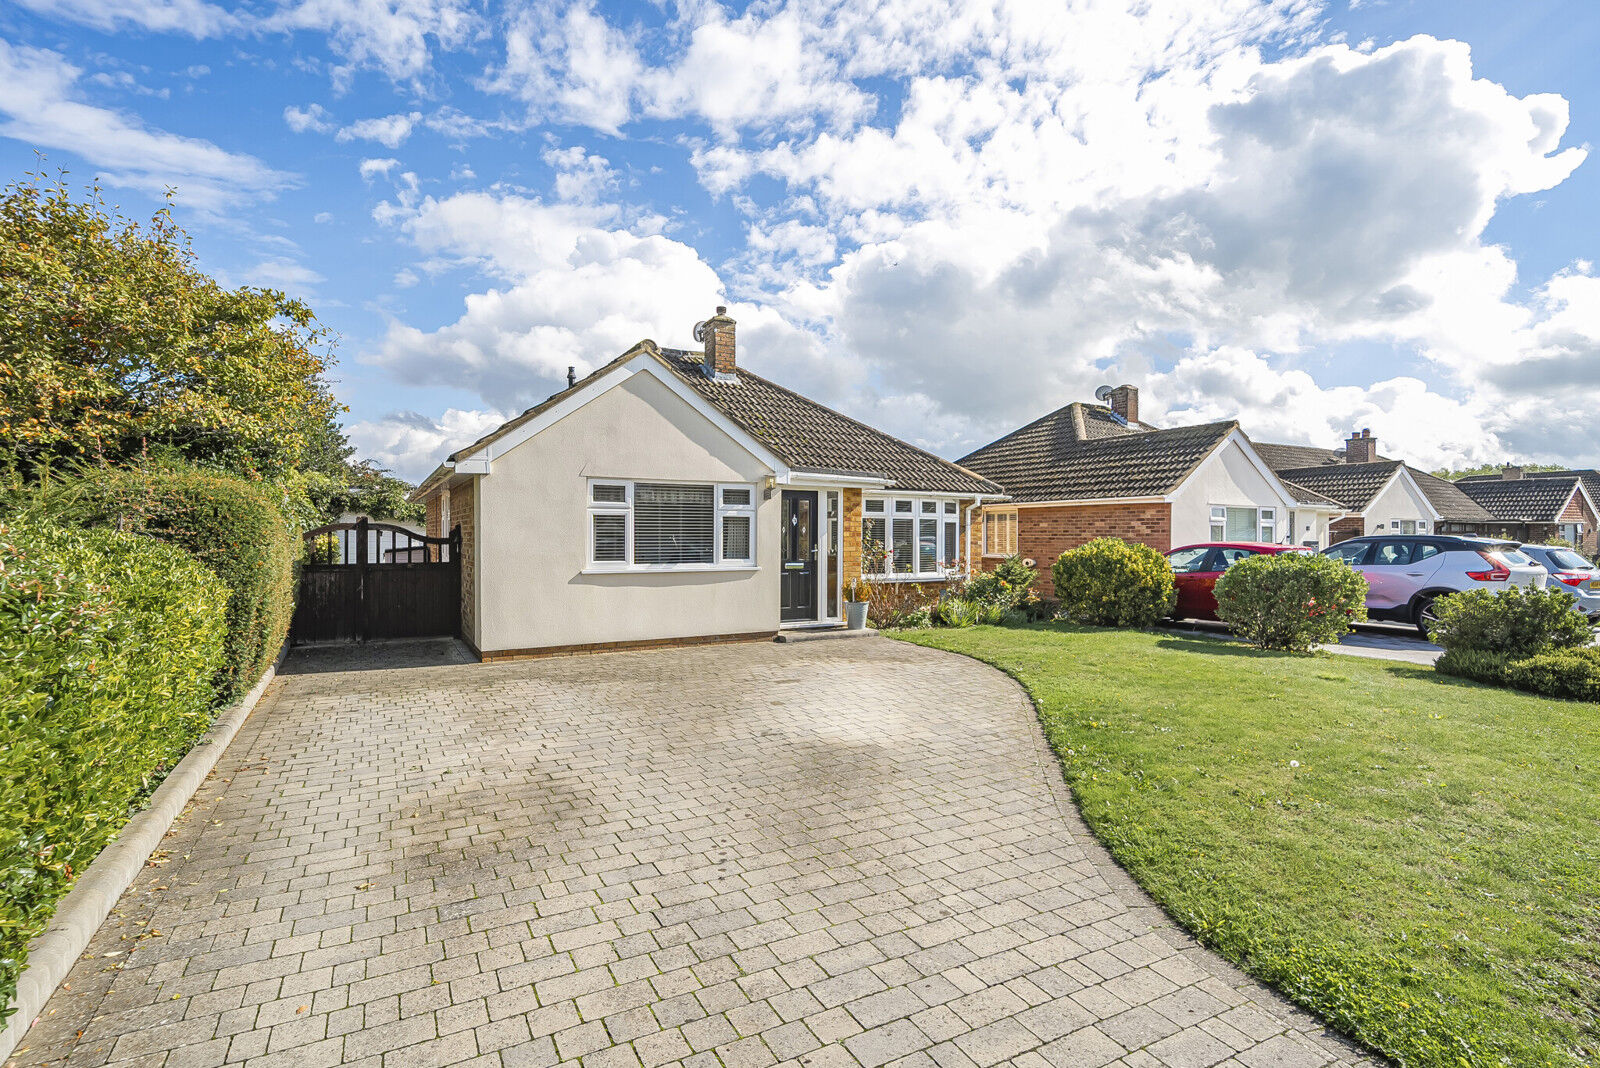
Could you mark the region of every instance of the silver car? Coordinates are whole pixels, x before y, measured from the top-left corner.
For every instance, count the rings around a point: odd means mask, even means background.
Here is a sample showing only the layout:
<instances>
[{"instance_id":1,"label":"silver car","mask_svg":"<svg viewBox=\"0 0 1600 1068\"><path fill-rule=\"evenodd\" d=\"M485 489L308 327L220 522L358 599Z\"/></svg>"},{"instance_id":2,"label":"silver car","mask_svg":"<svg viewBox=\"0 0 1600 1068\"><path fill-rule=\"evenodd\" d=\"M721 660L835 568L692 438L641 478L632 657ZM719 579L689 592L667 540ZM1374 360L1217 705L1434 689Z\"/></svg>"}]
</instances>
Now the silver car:
<instances>
[{"instance_id":1,"label":"silver car","mask_svg":"<svg viewBox=\"0 0 1600 1068\"><path fill-rule=\"evenodd\" d=\"M1573 549L1556 546L1525 544L1521 547L1522 552L1549 570L1552 582L1558 583L1575 597L1576 607L1593 621L1600 618L1600 569Z\"/></svg>"},{"instance_id":2,"label":"silver car","mask_svg":"<svg viewBox=\"0 0 1600 1068\"><path fill-rule=\"evenodd\" d=\"M1523 552L1517 542L1449 535L1362 536L1341 541L1322 551L1326 555L1343 561L1364 575L1369 585L1367 604L1369 619L1411 623L1427 638L1436 619L1432 606L1439 596L1471 589L1504 589L1513 585L1544 587L1550 578L1546 569Z\"/></svg>"}]
</instances>

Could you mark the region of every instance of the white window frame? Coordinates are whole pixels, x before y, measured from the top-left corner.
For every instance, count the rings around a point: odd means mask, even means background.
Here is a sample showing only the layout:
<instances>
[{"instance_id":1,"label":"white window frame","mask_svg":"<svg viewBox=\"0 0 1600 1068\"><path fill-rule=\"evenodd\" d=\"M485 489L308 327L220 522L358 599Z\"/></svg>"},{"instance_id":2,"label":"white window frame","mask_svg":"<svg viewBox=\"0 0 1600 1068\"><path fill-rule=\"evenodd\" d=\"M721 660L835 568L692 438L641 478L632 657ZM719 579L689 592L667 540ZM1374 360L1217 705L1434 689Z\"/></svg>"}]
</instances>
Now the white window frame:
<instances>
[{"instance_id":1,"label":"white window frame","mask_svg":"<svg viewBox=\"0 0 1600 1068\"><path fill-rule=\"evenodd\" d=\"M856 534L865 540L864 526L867 519L882 518L885 529L885 571L875 573L865 570L867 562L863 557L863 577L879 581L924 582L944 581L961 574L961 549L965 520L957 507L954 545L945 545L948 520L945 506L950 498L913 496L870 495L863 498L862 527ZM912 523L912 569L905 572L895 571L893 555L894 522L897 518ZM940 547L931 569L921 569L920 528L924 519L935 522L935 538ZM897 510L897 504L910 502L910 511ZM873 502L881 506L874 511L868 507Z\"/></svg>"},{"instance_id":2,"label":"white window frame","mask_svg":"<svg viewBox=\"0 0 1600 1068\"><path fill-rule=\"evenodd\" d=\"M747 483L719 483L653 478L630 479L597 477L586 479L586 548L584 573L654 573L757 570L757 486ZM634 488L638 482L708 487L713 490L713 561L709 563L675 564L634 564ZM608 515L625 515L625 561L596 560L595 555L595 516ZM745 560L724 558L723 517L728 515L742 515L750 517L750 557ZM620 502L596 501L595 494L596 486L622 486L625 491L625 500ZM724 490L740 489L749 491L749 505L724 504Z\"/></svg>"},{"instance_id":3,"label":"white window frame","mask_svg":"<svg viewBox=\"0 0 1600 1068\"><path fill-rule=\"evenodd\" d=\"M1248 508L1256 512L1255 527L1258 542L1266 544L1277 544L1277 508L1251 505L1209 505L1209 540L1213 542L1225 542L1230 540L1227 536L1227 512L1231 509L1235 510ZM1291 537L1293 532L1291 525Z\"/></svg>"}]
</instances>

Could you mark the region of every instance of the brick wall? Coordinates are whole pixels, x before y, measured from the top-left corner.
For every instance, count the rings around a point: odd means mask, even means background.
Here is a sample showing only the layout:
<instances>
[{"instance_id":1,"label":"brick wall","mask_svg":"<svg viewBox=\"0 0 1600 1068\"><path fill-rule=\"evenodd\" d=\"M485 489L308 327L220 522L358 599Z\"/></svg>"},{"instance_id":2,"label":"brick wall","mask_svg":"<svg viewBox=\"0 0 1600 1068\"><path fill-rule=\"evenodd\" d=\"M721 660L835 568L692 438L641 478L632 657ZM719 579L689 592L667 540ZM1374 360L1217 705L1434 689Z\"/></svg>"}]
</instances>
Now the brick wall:
<instances>
[{"instance_id":1,"label":"brick wall","mask_svg":"<svg viewBox=\"0 0 1600 1068\"><path fill-rule=\"evenodd\" d=\"M476 581L475 495L476 483L470 480L451 492L451 527L459 525L461 532L460 592L461 598L461 626L463 636L476 647L475 614L473 610Z\"/></svg>"},{"instance_id":2,"label":"brick wall","mask_svg":"<svg viewBox=\"0 0 1600 1068\"><path fill-rule=\"evenodd\" d=\"M1164 503L1149 504L1019 507L1017 543L1019 555L1036 560L1039 572L1038 591L1043 597L1055 597L1051 567L1061 553L1099 537L1117 537L1127 541L1146 544L1164 552L1171 548L1171 507Z\"/></svg>"},{"instance_id":3,"label":"brick wall","mask_svg":"<svg viewBox=\"0 0 1600 1068\"><path fill-rule=\"evenodd\" d=\"M1364 535L1364 519L1360 517L1346 517L1331 523L1329 540L1331 544L1353 537Z\"/></svg>"},{"instance_id":4,"label":"brick wall","mask_svg":"<svg viewBox=\"0 0 1600 1068\"><path fill-rule=\"evenodd\" d=\"M842 490L840 516L842 540L842 547L840 564L843 583L847 584L860 577L862 554L862 512L863 490L846 488Z\"/></svg>"}]
</instances>

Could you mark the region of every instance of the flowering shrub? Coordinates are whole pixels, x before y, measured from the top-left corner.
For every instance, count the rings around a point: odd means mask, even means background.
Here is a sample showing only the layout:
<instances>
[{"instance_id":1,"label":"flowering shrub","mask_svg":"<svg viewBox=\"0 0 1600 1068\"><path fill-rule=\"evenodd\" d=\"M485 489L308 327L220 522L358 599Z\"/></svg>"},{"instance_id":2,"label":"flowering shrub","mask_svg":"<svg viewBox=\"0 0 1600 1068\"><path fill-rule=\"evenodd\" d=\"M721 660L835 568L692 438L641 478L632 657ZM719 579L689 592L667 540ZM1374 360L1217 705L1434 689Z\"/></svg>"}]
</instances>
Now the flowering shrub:
<instances>
[{"instance_id":1,"label":"flowering shrub","mask_svg":"<svg viewBox=\"0 0 1600 1068\"><path fill-rule=\"evenodd\" d=\"M1334 642L1350 629L1351 621L1366 619L1365 600L1369 586L1363 577L1343 562L1327 556L1302 553L1262 554L1245 557L1228 567L1215 585L1218 618L1229 624L1231 630L1257 648L1305 652L1315 645Z\"/></svg>"},{"instance_id":2,"label":"flowering shrub","mask_svg":"<svg viewBox=\"0 0 1600 1068\"><path fill-rule=\"evenodd\" d=\"M1020 556L1014 555L1000 562L993 571L980 572L967 581L961 592L962 598L987 606L999 606L1003 612L1017 610L1023 612L1030 618L1038 618L1041 601L1034 589L1037 579L1037 570L1025 564Z\"/></svg>"},{"instance_id":3,"label":"flowering shrub","mask_svg":"<svg viewBox=\"0 0 1600 1068\"><path fill-rule=\"evenodd\" d=\"M1062 616L1075 622L1108 626L1149 627L1172 611L1176 598L1172 568L1164 555L1151 547L1114 538L1100 538L1062 553L1053 566L1054 585Z\"/></svg>"}]
</instances>

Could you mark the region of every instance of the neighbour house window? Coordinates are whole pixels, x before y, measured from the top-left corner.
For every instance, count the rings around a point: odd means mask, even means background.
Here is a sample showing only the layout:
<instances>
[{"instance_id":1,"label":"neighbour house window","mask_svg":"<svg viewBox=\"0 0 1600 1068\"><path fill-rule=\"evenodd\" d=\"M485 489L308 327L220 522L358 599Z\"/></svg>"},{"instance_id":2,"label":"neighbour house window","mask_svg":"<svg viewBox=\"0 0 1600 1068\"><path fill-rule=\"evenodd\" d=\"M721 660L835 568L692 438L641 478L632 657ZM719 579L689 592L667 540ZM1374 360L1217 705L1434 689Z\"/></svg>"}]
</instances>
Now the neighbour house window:
<instances>
[{"instance_id":1,"label":"neighbour house window","mask_svg":"<svg viewBox=\"0 0 1600 1068\"><path fill-rule=\"evenodd\" d=\"M997 511L985 510L983 514L983 551L985 555L996 556L1011 556L1017 554L1017 513L1015 509Z\"/></svg>"},{"instance_id":2,"label":"neighbour house window","mask_svg":"<svg viewBox=\"0 0 1600 1068\"><path fill-rule=\"evenodd\" d=\"M1215 541L1257 541L1271 543L1276 541L1276 509L1268 508L1210 506L1210 540Z\"/></svg>"},{"instance_id":3,"label":"neighbour house window","mask_svg":"<svg viewBox=\"0 0 1600 1068\"><path fill-rule=\"evenodd\" d=\"M591 481L589 499L590 565L613 570L669 570L752 564L754 559L754 491L752 486L614 481Z\"/></svg>"},{"instance_id":4,"label":"neighbour house window","mask_svg":"<svg viewBox=\"0 0 1600 1068\"><path fill-rule=\"evenodd\" d=\"M1398 527L1402 534L1413 535L1417 533L1418 525L1416 521L1410 520L1399 520Z\"/></svg>"},{"instance_id":5,"label":"neighbour house window","mask_svg":"<svg viewBox=\"0 0 1600 1068\"><path fill-rule=\"evenodd\" d=\"M913 498L867 498L863 503L862 535L863 543L863 574L889 575L913 578L941 578L956 565L960 556L959 519L956 502Z\"/></svg>"}]
</instances>

